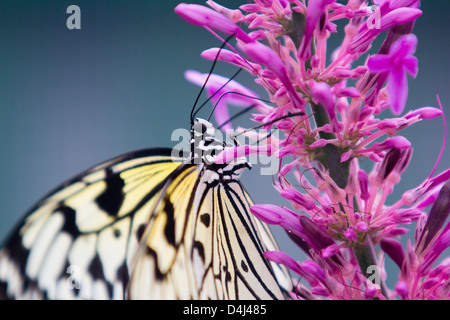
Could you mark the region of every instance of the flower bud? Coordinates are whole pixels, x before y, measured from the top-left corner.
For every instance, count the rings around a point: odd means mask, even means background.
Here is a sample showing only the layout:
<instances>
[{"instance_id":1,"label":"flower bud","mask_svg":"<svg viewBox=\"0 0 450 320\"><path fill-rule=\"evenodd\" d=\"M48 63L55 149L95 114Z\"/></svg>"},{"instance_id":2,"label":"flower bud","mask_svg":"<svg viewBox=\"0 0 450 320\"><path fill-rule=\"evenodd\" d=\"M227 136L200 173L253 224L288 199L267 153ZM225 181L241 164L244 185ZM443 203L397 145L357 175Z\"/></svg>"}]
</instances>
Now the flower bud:
<instances>
[{"instance_id":1,"label":"flower bud","mask_svg":"<svg viewBox=\"0 0 450 320\"><path fill-rule=\"evenodd\" d=\"M450 213L450 178L443 186L440 191L430 211L427 221L417 244L417 252L418 254L427 248L431 241L435 236L441 229Z\"/></svg>"},{"instance_id":2,"label":"flower bud","mask_svg":"<svg viewBox=\"0 0 450 320\"><path fill-rule=\"evenodd\" d=\"M405 261L405 256L402 245L396 240L389 238L385 238L380 241L380 246L383 251L395 262L400 269L401 270L403 269L403 265Z\"/></svg>"},{"instance_id":3,"label":"flower bud","mask_svg":"<svg viewBox=\"0 0 450 320\"><path fill-rule=\"evenodd\" d=\"M250 37L234 23L226 17L220 13L211 9L201 5L181 3L175 7L175 12L181 17L188 22L195 25L206 27L222 32L228 35L235 35L239 39L246 43L255 41Z\"/></svg>"}]
</instances>

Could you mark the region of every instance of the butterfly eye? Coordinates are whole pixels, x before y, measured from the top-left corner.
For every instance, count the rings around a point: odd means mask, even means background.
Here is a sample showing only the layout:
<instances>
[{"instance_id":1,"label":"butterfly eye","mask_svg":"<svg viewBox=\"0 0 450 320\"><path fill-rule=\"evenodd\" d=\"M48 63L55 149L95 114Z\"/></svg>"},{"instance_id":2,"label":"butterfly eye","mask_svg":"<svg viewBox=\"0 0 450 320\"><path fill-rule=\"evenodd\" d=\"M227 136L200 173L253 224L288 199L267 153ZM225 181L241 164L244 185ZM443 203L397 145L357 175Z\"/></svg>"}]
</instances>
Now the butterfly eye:
<instances>
[{"instance_id":1,"label":"butterfly eye","mask_svg":"<svg viewBox=\"0 0 450 320\"><path fill-rule=\"evenodd\" d=\"M206 132L207 130L207 128L205 124L201 123L201 132L202 134Z\"/></svg>"},{"instance_id":2,"label":"butterfly eye","mask_svg":"<svg viewBox=\"0 0 450 320\"><path fill-rule=\"evenodd\" d=\"M198 122L197 122L193 125L193 129L194 133L200 134L204 135L202 134L206 133L208 128L207 127L204 123Z\"/></svg>"}]
</instances>

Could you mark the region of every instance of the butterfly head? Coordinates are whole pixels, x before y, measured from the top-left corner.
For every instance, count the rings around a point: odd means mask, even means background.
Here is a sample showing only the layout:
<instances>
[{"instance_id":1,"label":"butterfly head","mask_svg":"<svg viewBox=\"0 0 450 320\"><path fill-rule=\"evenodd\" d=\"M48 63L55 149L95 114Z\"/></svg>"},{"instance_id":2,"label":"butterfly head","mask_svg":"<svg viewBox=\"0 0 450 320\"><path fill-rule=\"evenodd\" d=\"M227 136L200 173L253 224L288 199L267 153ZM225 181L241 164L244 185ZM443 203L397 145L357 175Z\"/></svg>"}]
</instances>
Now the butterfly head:
<instances>
[{"instance_id":1,"label":"butterfly head","mask_svg":"<svg viewBox=\"0 0 450 320\"><path fill-rule=\"evenodd\" d=\"M231 146L226 143L224 139L218 139L218 132L211 123L205 119L197 118L194 122L191 131L191 156L196 164L201 163L208 165L214 164L215 158L218 155L226 148ZM250 165L245 157L241 157L234 159L232 165L243 165L250 168Z\"/></svg>"}]
</instances>

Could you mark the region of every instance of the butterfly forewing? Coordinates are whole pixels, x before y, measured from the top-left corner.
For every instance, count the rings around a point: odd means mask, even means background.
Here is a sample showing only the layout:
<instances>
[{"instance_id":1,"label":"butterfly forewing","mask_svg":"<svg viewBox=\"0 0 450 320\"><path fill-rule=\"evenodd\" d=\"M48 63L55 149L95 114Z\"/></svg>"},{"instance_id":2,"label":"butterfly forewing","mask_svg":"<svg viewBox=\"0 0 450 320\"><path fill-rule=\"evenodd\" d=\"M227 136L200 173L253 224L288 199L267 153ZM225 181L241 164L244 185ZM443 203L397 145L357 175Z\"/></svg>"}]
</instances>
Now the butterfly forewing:
<instances>
[{"instance_id":1,"label":"butterfly forewing","mask_svg":"<svg viewBox=\"0 0 450 320\"><path fill-rule=\"evenodd\" d=\"M129 280L129 263L133 258L139 242L139 233L148 222L153 208L155 196L162 187L167 176L182 163L172 161L169 149L155 149L137 152L116 158L75 177L39 202L36 207L29 212L17 230L7 242L0 252L0 296L11 298L90 299L101 299L122 298Z\"/></svg>"}]
</instances>

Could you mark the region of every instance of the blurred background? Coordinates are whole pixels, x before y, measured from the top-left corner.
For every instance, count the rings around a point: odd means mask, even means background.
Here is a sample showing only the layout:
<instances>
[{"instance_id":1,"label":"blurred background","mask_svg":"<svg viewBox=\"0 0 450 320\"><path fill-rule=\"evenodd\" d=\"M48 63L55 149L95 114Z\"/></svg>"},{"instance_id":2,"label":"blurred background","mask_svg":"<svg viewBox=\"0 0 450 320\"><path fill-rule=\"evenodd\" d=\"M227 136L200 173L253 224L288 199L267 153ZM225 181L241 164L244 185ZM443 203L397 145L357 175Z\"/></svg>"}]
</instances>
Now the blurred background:
<instances>
[{"instance_id":1,"label":"blurred background","mask_svg":"<svg viewBox=\"0 0 450 320\"><path fill-rule=\"evenodd\" d=\"M179 1L105 0L44 0L1 0L0 5L0 239L2 239L28 208L49 191L70 177L104 160L123 153L142 148L176 145L170 139L172 131L177 128L189 128L189 112L200 89L184 79L183 74L186 68L208 73L212 62L201 59L200 54L204 49L220 45L219 41L204 29L190 25L174 14L173 9ZM437 105L436 94L438 93L449 118L450 110L449 71L450 21L448 17L450 3L444 0L422 2L423 15L418 19L414 31L420 41L415 55L419 58L419 74L416 79L409 78L410 92L407 109ZM435 163L443 141L444 129L442 119L437 118L418 123L402 132L414 145L413 158L400 183L389 198L388 203L394 203L403 192L416 186L428 177ZM286 204L271 186L272 177L259 175L259 169L243 173L242 181L256 203ZM302 261L303 254L289 240L280 228L274 226L273 231L282 249ZM81 30L70 30L66 27L67 7L74 4L81 8ZM243 71L237 80L266 98L265 93ZM219 62L216 72L230 77L237 69ZM397 267L388 262L388 285L392 287L397 277ZM447 147L436 174L449 167L450 151ZM217 1L228 7L236 8L245 1ZM339 42L340 36L332 36L329 48L334 48ZM210 110L209 106L202 116L206 117ZM188 1L192 3L205 3L202 1Z\"/></svg>"}]
</instances>

